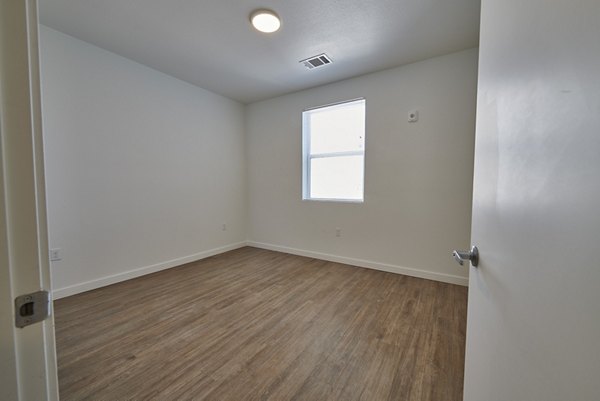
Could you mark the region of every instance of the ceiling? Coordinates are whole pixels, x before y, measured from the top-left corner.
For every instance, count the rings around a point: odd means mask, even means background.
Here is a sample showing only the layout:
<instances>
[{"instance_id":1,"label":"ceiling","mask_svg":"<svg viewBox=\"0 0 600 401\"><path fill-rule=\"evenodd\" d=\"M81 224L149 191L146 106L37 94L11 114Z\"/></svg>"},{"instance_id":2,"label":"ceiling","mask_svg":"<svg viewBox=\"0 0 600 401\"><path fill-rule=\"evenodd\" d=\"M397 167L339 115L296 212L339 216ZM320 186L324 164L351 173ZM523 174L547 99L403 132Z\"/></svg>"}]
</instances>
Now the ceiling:
<instances>
[{"instance_id":1,"label":"ceiling","mask_svg":"<svg viewBox=\"0 0 600 401\"><path fill-rule=\"evenodd\" d=\"M245 103L259 100L477 46L478 42L480 0L125 0L39 0L40 21L45 25L206 89ZM278 13L282 21L282 28L272 35L255 31L249 23L249 13L258 8L269 8ZM333 60L332 64L311 70L307 69L298 61L324 52Z\"/></svg>"}]
</instances>

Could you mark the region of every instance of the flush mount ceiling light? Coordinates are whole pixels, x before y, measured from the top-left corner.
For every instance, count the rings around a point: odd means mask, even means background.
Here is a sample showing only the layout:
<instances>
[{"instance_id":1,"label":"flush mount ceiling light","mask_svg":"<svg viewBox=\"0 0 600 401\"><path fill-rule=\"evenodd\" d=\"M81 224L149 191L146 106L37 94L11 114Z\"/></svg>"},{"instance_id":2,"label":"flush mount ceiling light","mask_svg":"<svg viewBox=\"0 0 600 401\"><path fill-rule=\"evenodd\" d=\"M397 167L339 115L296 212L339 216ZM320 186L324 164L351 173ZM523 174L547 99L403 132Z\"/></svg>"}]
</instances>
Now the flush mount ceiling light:
<instances>
[{"instance_id":1,"label":"flush mount ceiling light","mask_svg":"<svg viewBox=\"0 0 600 401\"><path fill-rule=\"evenodd\" d=\"M281 22L279 18L276 13L270 10L263 9L257 10L251 13L250 20L255 29L261 32L268 33L272 33L278 30L281 26Z\"/></svg>"}]
</instances>

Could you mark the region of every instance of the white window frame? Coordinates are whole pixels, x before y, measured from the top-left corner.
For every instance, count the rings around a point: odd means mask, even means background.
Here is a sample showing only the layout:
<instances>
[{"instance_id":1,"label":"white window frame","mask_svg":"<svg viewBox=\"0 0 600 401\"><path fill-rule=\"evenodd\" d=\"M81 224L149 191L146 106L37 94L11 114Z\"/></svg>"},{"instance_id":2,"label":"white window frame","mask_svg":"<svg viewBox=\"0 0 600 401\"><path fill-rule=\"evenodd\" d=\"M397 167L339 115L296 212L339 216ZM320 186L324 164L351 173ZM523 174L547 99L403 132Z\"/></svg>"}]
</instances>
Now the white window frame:
<instances>
[{"instance_id":1,"label":"white window frame","mask_svg":"<svg viewBox=\"0 0 600 401\"><path fill-rule=\"evenodd\" d=\"M366 98L357 98L304 109L302 113L302 147L303 151L302 156L302 199L308 201L340 202L349 203L364 203L365 199L365 189L364 184L365 180L366 134L366 115L365 116L365 145L361 151L347 151L326 153L315 155L310 155L310 120L308 117L310 111L351 103L360 102L364 104L366 114ZM326 198L316 198L310 196L311 160L319 158L338 157L341 156L363 156L363 188L362 199Z\"/></svg>"}]
</instances>

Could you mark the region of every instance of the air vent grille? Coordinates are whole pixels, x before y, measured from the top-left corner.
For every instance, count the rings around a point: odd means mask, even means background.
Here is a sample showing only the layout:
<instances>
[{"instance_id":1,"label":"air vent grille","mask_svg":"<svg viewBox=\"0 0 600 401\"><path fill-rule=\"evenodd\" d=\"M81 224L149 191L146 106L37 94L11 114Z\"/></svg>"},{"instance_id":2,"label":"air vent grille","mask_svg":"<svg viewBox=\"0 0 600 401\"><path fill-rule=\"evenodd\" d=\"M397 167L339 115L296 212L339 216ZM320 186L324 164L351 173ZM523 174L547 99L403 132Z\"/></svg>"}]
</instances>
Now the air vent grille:
<instances>
[{"instance_id":1,"label":"air vent grille","mask_svg":"<svg viewBox=\"0 0 600 401\"><path fill-rule=\"evenodd\" d=\"M302 62L307 69L312 69L326 65L332 63L332 60L325 54L319 54L321 55L314 56L300 61L301 64Z\"/></svg>"}]
</instances>

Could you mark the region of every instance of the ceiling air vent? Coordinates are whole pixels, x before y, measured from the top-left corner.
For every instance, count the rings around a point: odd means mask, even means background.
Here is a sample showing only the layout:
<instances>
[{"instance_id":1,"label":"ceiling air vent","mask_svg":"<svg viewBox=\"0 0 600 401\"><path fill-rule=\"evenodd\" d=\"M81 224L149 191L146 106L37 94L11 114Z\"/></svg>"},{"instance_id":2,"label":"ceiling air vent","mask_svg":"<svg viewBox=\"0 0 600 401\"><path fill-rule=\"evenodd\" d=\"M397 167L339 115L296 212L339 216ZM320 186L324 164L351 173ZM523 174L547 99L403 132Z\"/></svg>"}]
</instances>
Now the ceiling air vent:
<instances>
[{"instance_id":1,"label":"ceiling air vent","mask_svg":"<svg viewBox=\"0 0 600 401\"><path fill-rule=\"evenodd\" d=\"M322 66L333 63L332 62L332 60L325 54L319 54L321 55L314 56L300 61L301 64L302 62L307 69L311 69Z\"/></svg>"}]
</instances>

